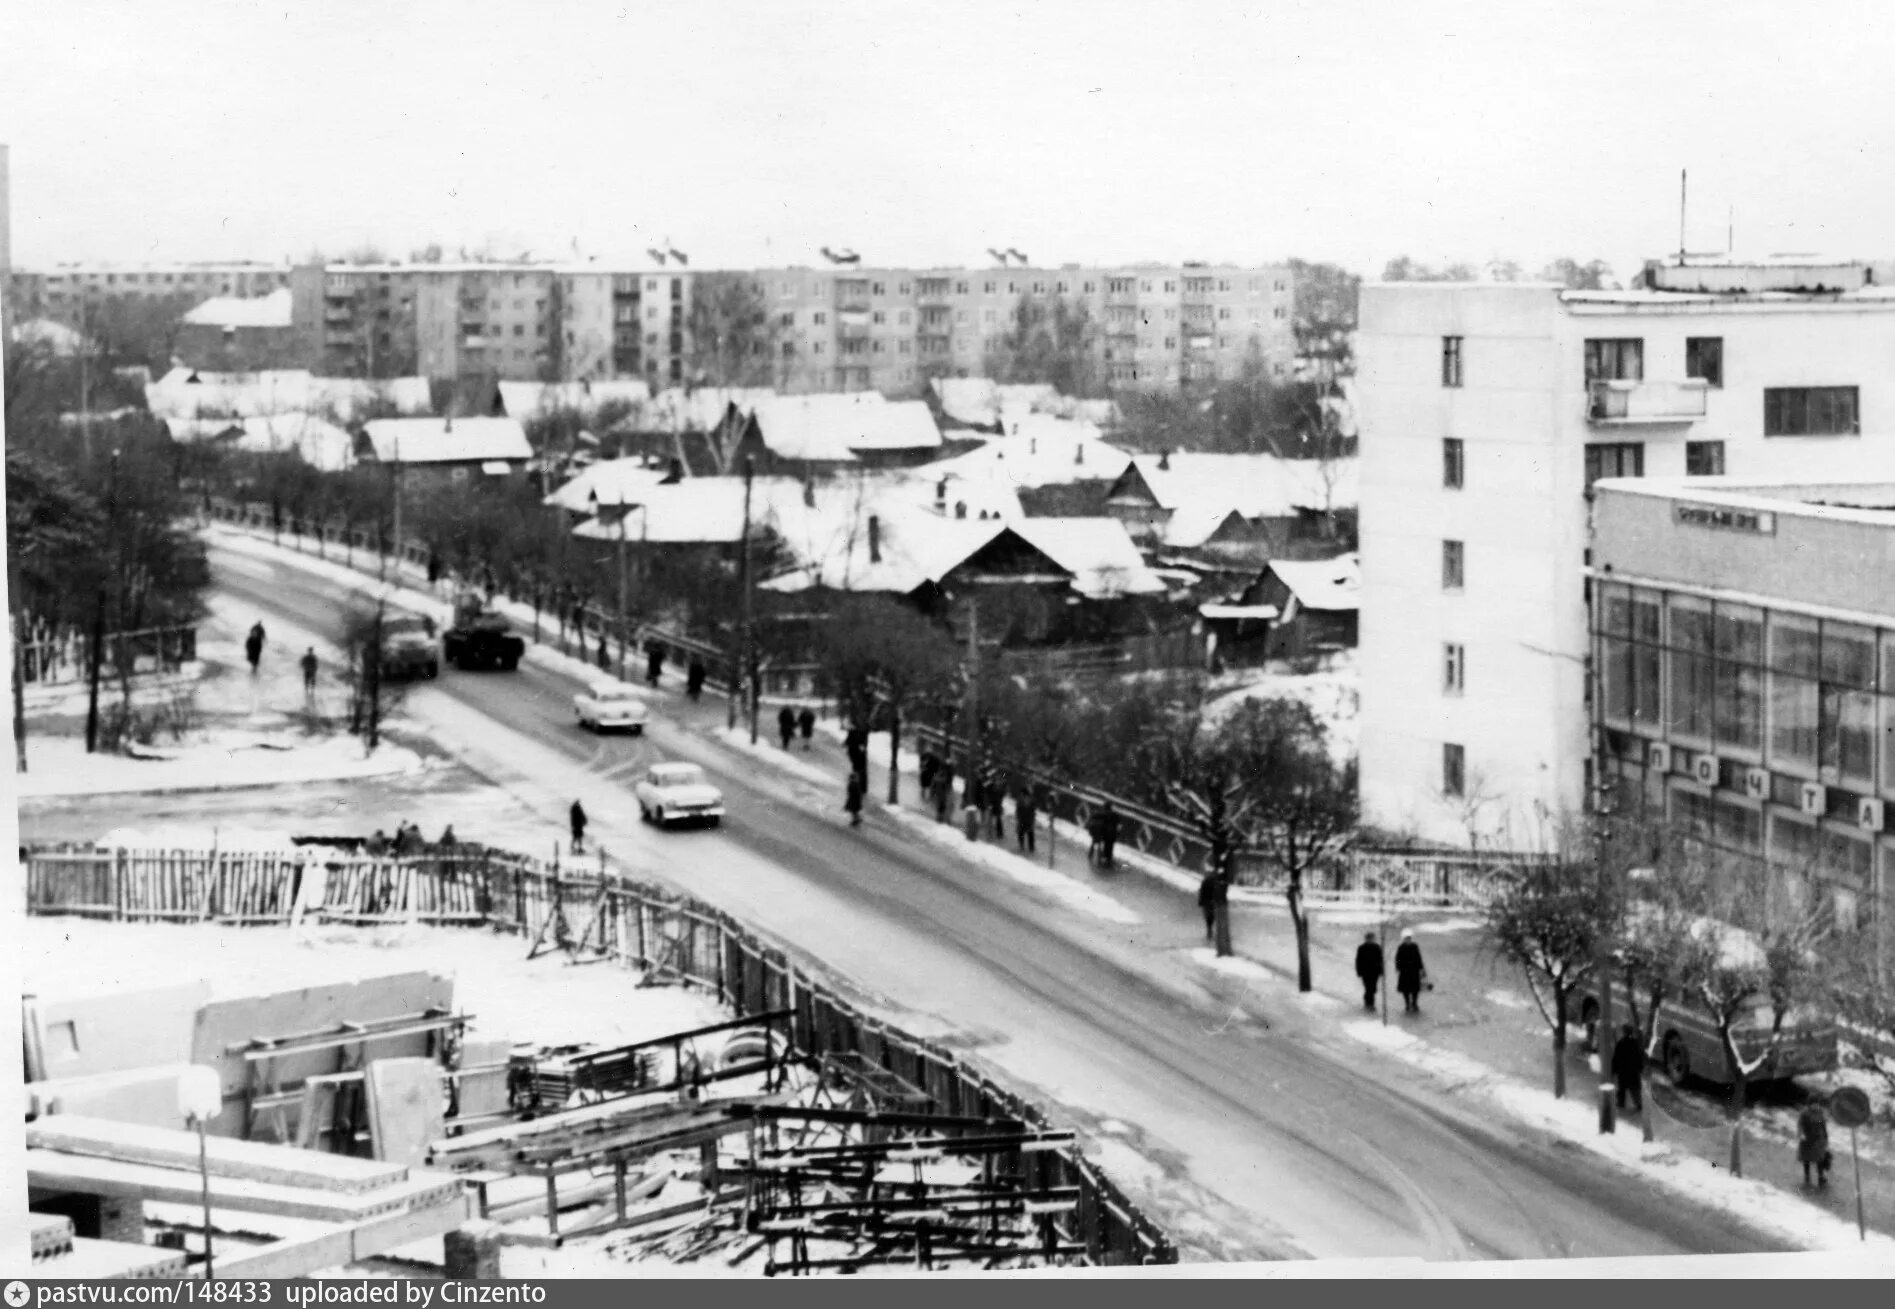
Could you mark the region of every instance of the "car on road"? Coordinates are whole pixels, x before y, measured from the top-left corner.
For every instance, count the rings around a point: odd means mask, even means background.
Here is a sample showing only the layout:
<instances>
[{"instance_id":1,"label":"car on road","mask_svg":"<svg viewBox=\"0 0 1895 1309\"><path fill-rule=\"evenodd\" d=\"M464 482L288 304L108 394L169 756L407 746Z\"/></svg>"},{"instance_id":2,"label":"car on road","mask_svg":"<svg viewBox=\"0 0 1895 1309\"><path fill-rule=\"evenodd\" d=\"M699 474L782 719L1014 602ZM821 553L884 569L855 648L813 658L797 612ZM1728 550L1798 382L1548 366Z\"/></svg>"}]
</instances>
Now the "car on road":
<instances>
[{"instance_id":1,"label":"car on road","mask_svg":"<svg viewBox=\"0 0 1895 1309\"><path fill-rule=\"evenodd\" d=\"M439 657L435 637L435 624L432 618L409 614L390 614L384 619L381 629L381 674L389 678L436 678L439 668Z\"/></svg>"},{"instance_id":2,"label":"car on road","mask_svg":"<svg viewBox=\"0 0 1895 1309\"><path fill-rule=\"evenodd\" d=\"M594 680L572 698L579 727L590 731L623 730L641 734L649 717L649 708L642 696L631 686L615 679L607 678Z\"/></svg>"},{"instance_id":3,"label":"car on road","mask_svg":"<svg viewBox=\"0 0 1895 1309\"><path fill-rule=\"evenodd\" d=\"M703 822L711 826L718 825L725 811L722 793L708 781L702 769L696 764L673 762L652 764L635 785L634 793L639 805L641 820L663 827L676 823Z\"/></svg>"}]
</instances>

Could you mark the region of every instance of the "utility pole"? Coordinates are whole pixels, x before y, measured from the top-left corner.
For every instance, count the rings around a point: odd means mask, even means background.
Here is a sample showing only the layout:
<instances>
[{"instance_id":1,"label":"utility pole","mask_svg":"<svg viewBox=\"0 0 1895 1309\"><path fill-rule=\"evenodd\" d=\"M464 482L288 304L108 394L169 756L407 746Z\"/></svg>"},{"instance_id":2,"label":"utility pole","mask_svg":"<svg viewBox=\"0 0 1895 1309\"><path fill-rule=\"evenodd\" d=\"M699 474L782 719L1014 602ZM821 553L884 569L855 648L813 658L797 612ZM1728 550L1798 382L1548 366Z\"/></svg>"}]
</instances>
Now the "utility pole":
<instances>
[{"instance_id":1,"label":"utility pole","mask_svg":"<svg viewBox=\"0 0 1895 1309\"><path fill-rule=\"evenodd\" d=\"M617 566L617 600L619 635L618 679L622 682L626 676L626 661L629 627L627 597L626 518L631 507L621 501L618 517L619 533Z\"/></svg>"},{"instance_id":2,"label":"utility pole","mask_svg":"<svg viewBox=\"0 0 1895 1309\"><path fill-rule=\"evenodd\" d=\"M23 653L21 647L22 627L19 614L20 593L16 563L13 553L9 551L7 562L9 593L11 598L10 627L12 650L12 669L13 728L16 746L16 771L23 776L27 771L26 733L24 711Z\"/></svg>"},{"instance_id":3,"label":"utility pole","mask_svg":"<svg viewBox=\"0 0 1895 1309\"><path fill-rule=\"evenodd\" d=\"M727 729L734 731L737 725L739 696L746 694L744 687L748 665L748 644L750 633L750 563L749 528L754 460L746 456L743 470L745 487L743 523L740 541L740 591L741 617L736 650L733 655L730 676Z\"/></svg>"},{"instance_id":4,"label":"utility pole","mask_svg":"<svg viewBox=\"0 0 1895 1309\"><path fill-rule=\"evenodd\" d=\"M1593 1055L1599 1075L1598 1129L1600 1134L1613 1134L1616 1130L1614 1080L1611 1070L1611 1052L1615 1043L1613 1018L1612 935L1608 925L1612 922L1612 891L1608 883L1608 848L1606 784L1602 776L1595 784L1593 803L1595 865L1600 903L1600 920L1594 968L1598 979L1599 993L1599 1010L1593 1043Z\"/></svg>"},{"instance_id":5,"label":"utility pole","mask_svg":"<svg viewBox=\"0 0 1895 1309\"><path fill-rule=\"evenodd\" d=\"M86 729L86 753L96 753L99 724L98 698L103 648L106 601L106 579L102 573L96 581L89 667L88 707ZM119 453L115 448L111 456L108 490L108 521L110 536L116 550L117 534L117 511L116 488Z\"/></svg>"},{"instance_id":6,"label":"utility pole","mask_svg":"<svg viewBox=\"0 0 1895 1309\"><path fill-rule=\"evenodd\" d=\"M749 704L749 738L752 745L757 743L760 702L760 664L754 630L754 584L750 529L752 506L752 489L754 477L754 456L746 456L744 463L744 513L742 539L743 619L743 655L748 684L747 693Z\"/></svg>"},{"instance_id":7,"label":"utility pole","mask_svg":"<svg viewBox=\"0 0 1895 1309\"><path fill-rule=\"evenodd\" d=\"M402 532L403 466L400 459L399 446L399 435L393 441L394 464L393 479L393 540L392 545L396 559L396 575L399 580L402 552Z\"/></svg>"}]
</instances>

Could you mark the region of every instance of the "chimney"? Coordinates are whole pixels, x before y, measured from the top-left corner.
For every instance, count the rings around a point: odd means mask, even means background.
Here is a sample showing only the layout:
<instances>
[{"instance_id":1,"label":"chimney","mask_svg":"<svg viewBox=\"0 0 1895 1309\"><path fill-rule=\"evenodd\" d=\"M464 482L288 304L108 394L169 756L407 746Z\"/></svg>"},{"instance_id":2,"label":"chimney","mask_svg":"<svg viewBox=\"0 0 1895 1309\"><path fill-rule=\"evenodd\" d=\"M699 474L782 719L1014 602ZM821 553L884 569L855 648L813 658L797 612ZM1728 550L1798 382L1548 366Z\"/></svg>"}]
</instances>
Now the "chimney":
<instances>
[{"instance_id":1,"label":"chimney","mask_svg":"<svg viewBox=\"0 0 1895 1309\"><path fill-rule=\"evenodd\" d=\"M1162 453L1157 466L1159 470L1169 471L1170 467L1170 451L1168 450Z\"/></svg>"},{"instance_id":2,"label":"chimney","mask_svg":"<svg viewBox=\"0 0 1895 1309\"><path fill-rule=\"evenodd\" d=\"M881 563L880 534L880 523L878 515L870 515L868 519L868 541L870 564L877 564Z\"/></svg>"},{"instance_id":3,"label":"chimney","mask_svg":"<svg viewBox=\"0 0 1895 1309\"><path fill-rule=\"evenodd\" d=\"M1075 444L1075 465L1083 465L1084 461L1084 444L1081 442Z\"/></svg>"},{"instance_id":4,"label":"chimney","mask_svg":"<svg viewBox=\"0 0 1895 1309\"><path fill-rule=\"evenodd\" d=\"M806 507L815 508L816 500L814 490L813 477L806 473L803 484L803 501Z\"/></svg>"},{"instance_id":5,"label":"chimney","mask_svg":"<svg viewBox=\"0 0 1895 1309\"><path fill-rule=\"evenodd\" d=\"M1029 454L1037 454L1037 437L1033 437L1029 439Z\"/></svg>"}]
</instances>

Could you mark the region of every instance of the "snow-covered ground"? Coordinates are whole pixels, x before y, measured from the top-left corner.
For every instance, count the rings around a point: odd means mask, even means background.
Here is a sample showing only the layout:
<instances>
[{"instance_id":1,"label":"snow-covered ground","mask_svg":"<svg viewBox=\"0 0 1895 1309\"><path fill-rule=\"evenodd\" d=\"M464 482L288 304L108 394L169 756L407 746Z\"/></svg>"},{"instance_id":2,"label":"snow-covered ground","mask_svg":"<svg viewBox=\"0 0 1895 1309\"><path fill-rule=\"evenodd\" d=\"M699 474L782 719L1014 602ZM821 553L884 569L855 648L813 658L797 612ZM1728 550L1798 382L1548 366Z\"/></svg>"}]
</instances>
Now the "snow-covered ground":
<instances>
[{"instance_id":1,"label":"snow-covered ground","mask_svg":"<svg viewBox=\"0 0 1895 1309\"><path fill-rule=\"evenodd\" d=\"M273 786L332 779L378 777L423 768L423 760L412 751L386 742L365 759L361 741L351 736L315 736L304 740L290 733L263 735L249 732L217 731L206 733L193 744L162 747L167 757L151 758L85 753L83 739L59 738L34 743L30 772L15 779L18 797Z\"/></svg>"},{"instance_id":2,"label":"snow-covered ground","mask_svg":"<svg viewBox=\"0 0 1895 1309\"><path fill-rule=\"evenodd\" d=\"M1265 668L1236 670L1219 675L1212 683L1213 697L1207 704L1203 715L1207 724L1219 721L1246 700L1291 699L1303 701L1327 729L1331 753L1339 762L1356 756L1358 742L1359 682L1356 650L1349 649L1326 656L1315 672L1293 673L1283 661L1273 661Z\"/></svg>"}]
</instances>

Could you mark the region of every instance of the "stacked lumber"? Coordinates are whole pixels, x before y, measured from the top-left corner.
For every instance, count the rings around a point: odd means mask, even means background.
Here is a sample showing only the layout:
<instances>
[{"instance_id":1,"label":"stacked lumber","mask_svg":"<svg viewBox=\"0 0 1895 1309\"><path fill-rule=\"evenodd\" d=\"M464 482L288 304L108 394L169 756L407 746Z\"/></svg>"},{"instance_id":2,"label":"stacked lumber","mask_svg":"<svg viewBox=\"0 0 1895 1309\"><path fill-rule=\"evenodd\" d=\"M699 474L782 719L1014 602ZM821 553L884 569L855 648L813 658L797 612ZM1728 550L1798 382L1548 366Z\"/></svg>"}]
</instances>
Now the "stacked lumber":
<instances>
[{"instance_id":1,"label":"stacked lumber","mask_svg":"<svg viewBox=\"0 0 1895 1309\"><path fill-rule=\"evenodd\" d=\"M211 1178L355 1195L376 1191L408 1180L410 1170L404 1165L211 1136L204 1143ZM199 1167L199 1141L194 1133L71 1115L54 1115L26 1124L27 1146L36 1151L185 1170L195 1175Z\"/></svg>"}]
</instances>

